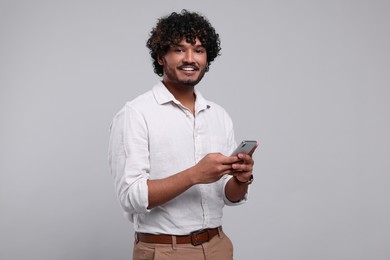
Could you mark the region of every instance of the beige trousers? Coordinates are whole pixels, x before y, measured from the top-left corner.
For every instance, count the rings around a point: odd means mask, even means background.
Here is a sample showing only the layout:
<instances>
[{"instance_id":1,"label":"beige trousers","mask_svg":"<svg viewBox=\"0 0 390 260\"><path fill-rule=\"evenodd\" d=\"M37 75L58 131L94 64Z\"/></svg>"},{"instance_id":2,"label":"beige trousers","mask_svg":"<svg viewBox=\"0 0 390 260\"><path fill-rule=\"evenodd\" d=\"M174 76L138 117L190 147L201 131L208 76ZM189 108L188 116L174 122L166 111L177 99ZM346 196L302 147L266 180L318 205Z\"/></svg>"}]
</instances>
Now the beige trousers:
<instances>
[{"instance_id":1,"label":"beige trousers","mask_svg":"<svg viewBox=\"0 0 390 260\"><path fill-rule=\"evenodd\" d=\"M222 230L219 235L214 236L210 241L194 247L192 244L156 244L140 242L134 243L133 260L204 260L233 260L233 246L231 241Z\"/></svg>"}]
</instances>

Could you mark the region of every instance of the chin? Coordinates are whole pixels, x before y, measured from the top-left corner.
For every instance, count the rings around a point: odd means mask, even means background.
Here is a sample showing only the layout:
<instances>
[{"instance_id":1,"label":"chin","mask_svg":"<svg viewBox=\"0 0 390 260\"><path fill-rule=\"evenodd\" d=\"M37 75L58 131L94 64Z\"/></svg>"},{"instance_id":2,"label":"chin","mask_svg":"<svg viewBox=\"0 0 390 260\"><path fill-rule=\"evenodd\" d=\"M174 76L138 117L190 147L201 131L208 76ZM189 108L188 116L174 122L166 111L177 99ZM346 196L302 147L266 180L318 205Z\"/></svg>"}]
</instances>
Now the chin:
<instances>
[{"instance_id":1,"label":"chin","mask_svg":"<svg viewBox=\"0 0 390 260\"><path fill-rule=\"evenodd\" d=\"M200 80L185 80L187 81L182 81L181 83L186 86L190 87L194 87L195 85L199 83Z\"/></svg>"},{"instance_id":2,"label":"chin","mask_svg":"<svg viewBox=\"0 0 390 260\"><path fill-rule=\"evenodd\" d=\"M193 87L199 83L202 79L204 75L204 73L202 73L198 78L194 79L187 79L181 80L181 83L186 86Z\"/></svg>"}]
</instances>

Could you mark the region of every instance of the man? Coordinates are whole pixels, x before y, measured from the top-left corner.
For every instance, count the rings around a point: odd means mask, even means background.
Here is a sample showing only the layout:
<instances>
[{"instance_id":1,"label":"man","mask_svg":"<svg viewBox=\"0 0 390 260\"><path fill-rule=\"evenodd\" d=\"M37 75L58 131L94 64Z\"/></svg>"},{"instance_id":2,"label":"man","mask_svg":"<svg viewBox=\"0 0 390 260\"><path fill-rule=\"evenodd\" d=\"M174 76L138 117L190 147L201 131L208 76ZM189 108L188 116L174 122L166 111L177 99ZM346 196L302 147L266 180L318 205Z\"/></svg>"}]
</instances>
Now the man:
<instances>
[{"instance_id":1,"label":"man","mask_svg":"<svg viewBox=\"0 0 390 260\"><path fill-rule=\"evenodd\" d=\"M195 87L209 69L210 64L219 54L221 48L219 36L206 18L198 14L184 10L180 13L173 13L159 20L147 43L153 61L155 73L162 77L162 81L155 85L152 90L127 103L121 111L114 117L111 129L109 162L120 202L136 230L133 256L133 260L140 259L192 259L232 259L233 255L232 243L222 230L222 208L226 205L237 205L245 202L249 184L252 180L253 161L251 157L252 153L229 156L236 146L232 121L223 108L203 98Z\"/></svg>"}]
</instances>

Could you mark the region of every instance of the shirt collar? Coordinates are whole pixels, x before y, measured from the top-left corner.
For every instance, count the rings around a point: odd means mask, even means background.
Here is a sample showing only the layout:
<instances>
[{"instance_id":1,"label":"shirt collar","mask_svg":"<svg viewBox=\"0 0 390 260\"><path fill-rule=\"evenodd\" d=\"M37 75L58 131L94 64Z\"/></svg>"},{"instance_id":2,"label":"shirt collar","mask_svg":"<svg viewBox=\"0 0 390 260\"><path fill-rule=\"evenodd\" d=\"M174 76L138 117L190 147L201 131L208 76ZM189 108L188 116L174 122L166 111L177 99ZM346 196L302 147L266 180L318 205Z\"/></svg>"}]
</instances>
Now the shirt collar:
<instances>
[{"instance_id":1,"label":"shirt collar","mask_svg":"<svg viewBox=\"0 0 390 260\"><path fill-rule=\"evenodd\" d=\"M157 103L161 105L166 103L173 102L177 104L181 104L165 86L161 81L154 86L152 90ZM198 112L205 109L210 108L211 105L210 102L205 99L199 91L195 88L194 92L195 92L196 97L195 104L196 112Z\"/></svg>"}]
</instances>

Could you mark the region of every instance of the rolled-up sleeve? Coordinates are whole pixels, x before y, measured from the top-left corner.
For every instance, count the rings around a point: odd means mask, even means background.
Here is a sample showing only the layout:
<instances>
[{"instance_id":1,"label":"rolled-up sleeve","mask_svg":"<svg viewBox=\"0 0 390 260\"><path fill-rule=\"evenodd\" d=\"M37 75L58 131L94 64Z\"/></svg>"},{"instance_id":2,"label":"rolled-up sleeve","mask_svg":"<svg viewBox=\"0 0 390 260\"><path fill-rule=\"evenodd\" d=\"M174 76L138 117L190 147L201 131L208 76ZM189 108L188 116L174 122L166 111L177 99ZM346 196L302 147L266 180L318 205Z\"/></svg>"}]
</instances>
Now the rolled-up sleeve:
<instances>
[{"instance_id":1,"label":"rolled-up sleeve","mask_svg":"<svg viewBox=\"0 0 390 260\"><path fill-rule=\"evenodd\" d=\"M117 113L112 122L110 129L110 136L108 157L111 175L113 175L115 187L121 206L126 212L131 214L138 213L144 213L148 212L148 191L147 180L149 177L149 171L150 167L149 162L148 136L146 123L142 115L131 107L131 103L127 103L123 109Z\"/></svg>"}]
</instances>

